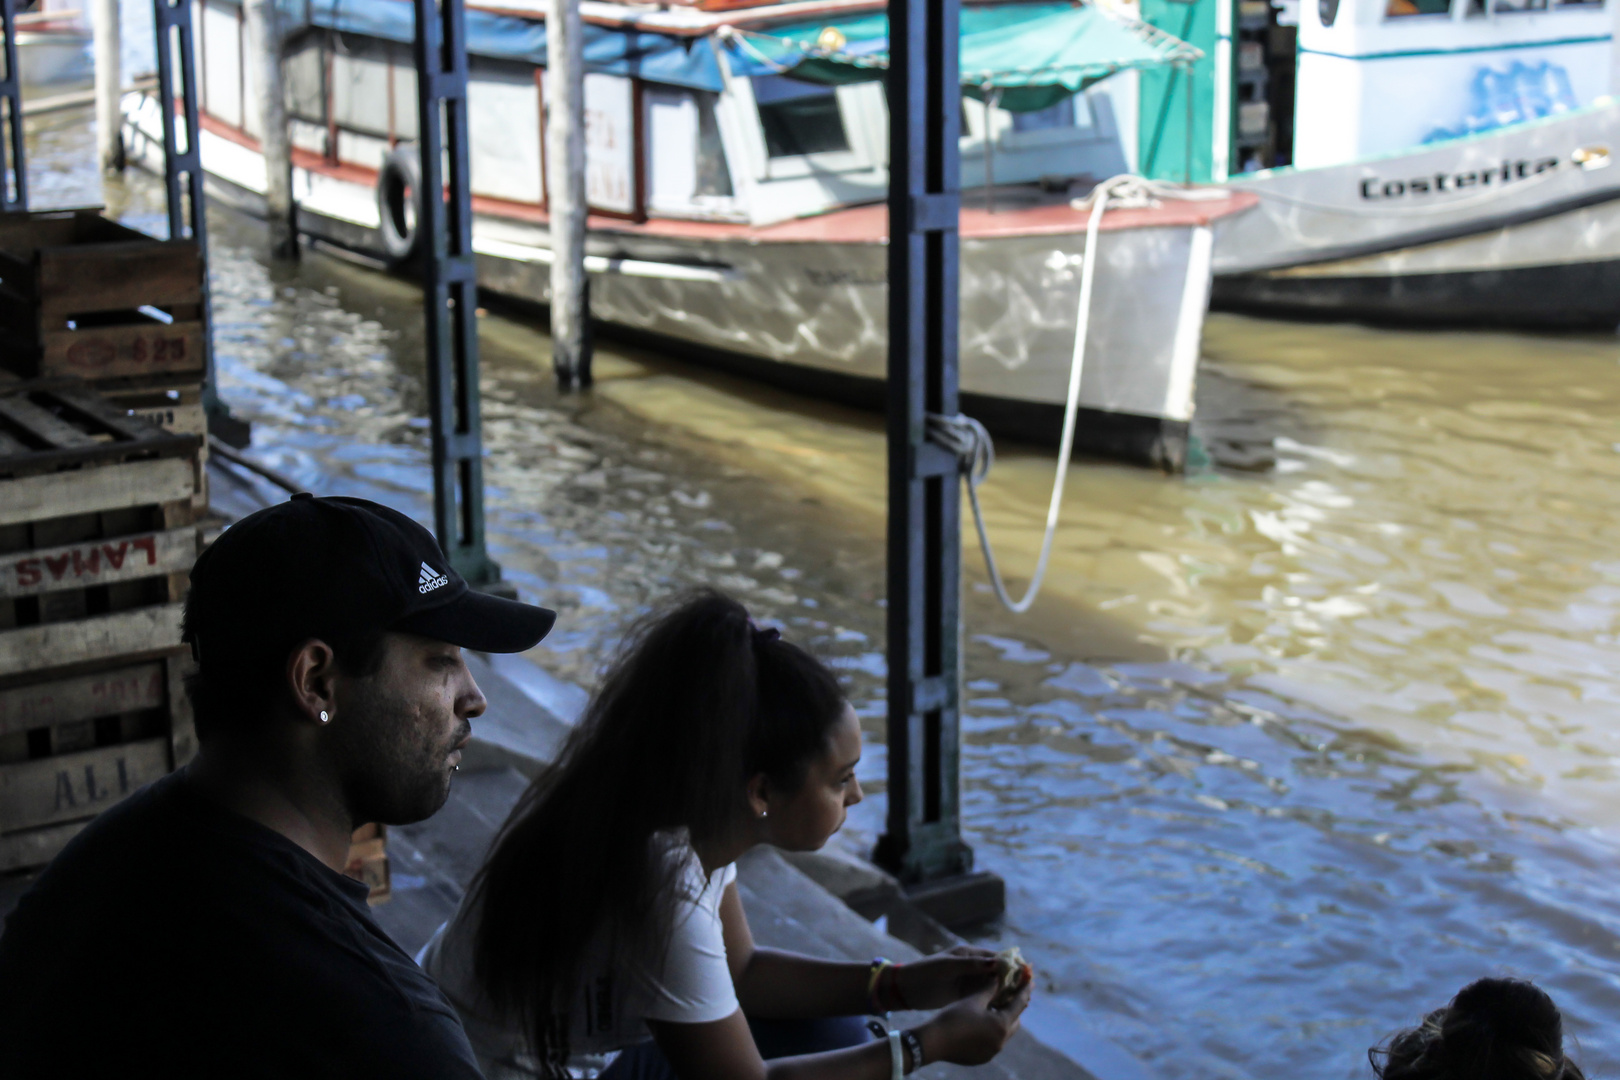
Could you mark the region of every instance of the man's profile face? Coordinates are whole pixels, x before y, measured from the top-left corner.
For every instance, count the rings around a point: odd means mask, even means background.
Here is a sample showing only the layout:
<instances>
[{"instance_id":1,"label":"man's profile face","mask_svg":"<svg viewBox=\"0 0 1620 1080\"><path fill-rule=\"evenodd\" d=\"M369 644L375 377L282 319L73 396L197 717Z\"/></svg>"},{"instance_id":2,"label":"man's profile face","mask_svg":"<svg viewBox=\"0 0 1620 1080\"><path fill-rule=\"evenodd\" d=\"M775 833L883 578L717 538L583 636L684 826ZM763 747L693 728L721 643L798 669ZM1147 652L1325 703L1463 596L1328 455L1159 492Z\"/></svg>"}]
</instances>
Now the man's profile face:
<instances>
[{"instance_id":1,"label":"man's profile face","mask_svg":"<svg viewBox=\"0 0 1620 1080\"><path fill-rule=\"evenodd\" d=\"M336 707L329 733L343 772L346 799L356 820L406 825L436 813L448 797L453 770L471 733L471 718L483 713L486 702L456 646L412 634L387 633L381 666L372 676L340 678L335 689Z\"/></svg>"}]
</instances>

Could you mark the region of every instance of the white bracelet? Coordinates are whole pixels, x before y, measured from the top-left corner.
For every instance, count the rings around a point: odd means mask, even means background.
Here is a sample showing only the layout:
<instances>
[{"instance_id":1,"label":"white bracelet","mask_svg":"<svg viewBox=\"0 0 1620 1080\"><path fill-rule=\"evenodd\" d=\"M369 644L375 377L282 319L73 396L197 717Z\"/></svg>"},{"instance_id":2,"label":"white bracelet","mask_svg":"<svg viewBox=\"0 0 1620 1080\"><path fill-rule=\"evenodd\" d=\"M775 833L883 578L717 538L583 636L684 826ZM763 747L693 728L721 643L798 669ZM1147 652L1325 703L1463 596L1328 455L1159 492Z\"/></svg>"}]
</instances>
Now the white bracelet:
<instances>
[{"instance_id":1,"label":"white bracelet","mask_svg":"<svg viewBox=\"0 0 1620 1080\"><path fill-rule=\"evenodd\" d=\"M904 1080L904 1072L903 1053L901 1041L901 1033L899 1029L892 1029L888 1033L892 1070L891 1080Z\"/></svg>"}]
</instances>

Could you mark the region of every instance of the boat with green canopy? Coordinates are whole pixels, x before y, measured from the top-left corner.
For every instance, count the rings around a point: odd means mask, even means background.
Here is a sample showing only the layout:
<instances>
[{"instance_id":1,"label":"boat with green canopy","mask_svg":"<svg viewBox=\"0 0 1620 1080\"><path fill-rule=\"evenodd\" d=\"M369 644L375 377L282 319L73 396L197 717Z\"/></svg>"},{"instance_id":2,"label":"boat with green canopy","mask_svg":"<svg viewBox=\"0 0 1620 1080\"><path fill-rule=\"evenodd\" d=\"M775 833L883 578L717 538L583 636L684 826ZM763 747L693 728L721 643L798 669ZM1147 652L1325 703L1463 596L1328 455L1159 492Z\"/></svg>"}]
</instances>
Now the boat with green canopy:
<instances>
[{"instance_id":1,"label":"boat with green canopy","mask_svg":"<svg viewBox=\"0 0 1620 1080\"><path fill-rule=\"evenodd\" d=\"M709 1L647 5L583 0L591 309L605 330L776 383L859 404L880 405L886 362L887 18L875 0ZM1183 463L1207 290L1211 223L1250 205L1244 195L1195 201L1153 197L1108 213L1098 226L1090 331L1075 334L1089 213L1070 204L1104 178L1128 172L1128 94L1116 93L1122 73L1185 63L1198 53L1185 43L1098 5L1047 2L967 4L961 9L962 165L960 373L965 410L1020 438L1055 438L1080 346L1086 354L1077 447L1174 469ZM397 0L287 0L288 37L284 56L300 231L331 248L400 266L414 257L415 100L412 7ZM467 6L473 243L482 287L527 301L547 302L551 259L544 166L546 24L542 0L492 0ZM239 19L239 0L187 0L196 6L202 158L211 192L249 210L263 210L258 107L241 64L255 53ZM126 103L126 139L134 160L161 165L161 126L154 101L133 95Z\"/></svg>"}]
</instances>

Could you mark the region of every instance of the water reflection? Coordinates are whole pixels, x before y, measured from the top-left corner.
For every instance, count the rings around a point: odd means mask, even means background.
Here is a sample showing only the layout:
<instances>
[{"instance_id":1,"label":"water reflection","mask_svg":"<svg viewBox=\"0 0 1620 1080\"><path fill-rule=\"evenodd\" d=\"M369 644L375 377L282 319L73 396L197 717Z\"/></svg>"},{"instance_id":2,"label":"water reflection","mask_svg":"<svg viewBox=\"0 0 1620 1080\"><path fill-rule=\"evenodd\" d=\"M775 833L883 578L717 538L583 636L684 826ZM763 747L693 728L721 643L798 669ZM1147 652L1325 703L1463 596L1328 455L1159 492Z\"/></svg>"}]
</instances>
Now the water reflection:
<instances>
[{"instance_id":1,"label":"water reflection","mask_svg":"<svg viewBox=\"0 0 1620 1080\"><path fill-rule=\"evenodd\" d=\"M1484 972L1514 972L1542 980L1566 1009L1590 1071L1620 1068L1620 1043L1601 1018L1620 1014L1612 813L1615 622L1620 586L1613 505L1620 493L1620 367L1610 339L1398 333L1215 317L1208 328L1199 431L1215 463L1184 479L1093 463L1072 482L1048 596L1029 620L1000 614L972 571L964 806L981 863L1008 876L1012 903L1004 934L1039 959L1052 1024L1105 1037L1155 1077L1366 1076L1363 1048ZM483 321L490 547L519 588L564 612L537 661L584 683L617 625L649 599L700 580L728 588L835 659L872 734L881 734L882 440L876 421L610 349L596 395L560 399L551 388L547 340L528 326L493 316ZM375 497L425 517L428 498L416 293L406 284L321 257L272 271L258 260L258 228L224 212L214 216L214 286L222 393L255 425L255 454L317 490ZM993 531L1013 568L1032 563L1052 463L1044 453L1007 448L985 494ZM34 138L38 202L100 201L82 118ZM160 226L155 183L134 175L107 188L107 202L134 224ZM875 745L862 768L877 796L859 807L849 832L868 843L881 822L883 751Z\"/></svg>"}]
</instances>

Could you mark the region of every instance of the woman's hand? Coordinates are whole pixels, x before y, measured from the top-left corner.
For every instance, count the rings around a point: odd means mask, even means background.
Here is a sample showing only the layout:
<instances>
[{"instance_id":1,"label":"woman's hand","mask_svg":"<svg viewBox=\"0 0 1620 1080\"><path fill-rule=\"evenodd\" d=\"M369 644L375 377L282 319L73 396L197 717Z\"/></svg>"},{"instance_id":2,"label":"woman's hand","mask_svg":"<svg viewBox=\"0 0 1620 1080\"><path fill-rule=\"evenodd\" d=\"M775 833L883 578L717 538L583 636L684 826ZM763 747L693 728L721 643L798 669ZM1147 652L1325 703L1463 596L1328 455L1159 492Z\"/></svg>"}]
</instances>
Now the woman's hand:
<instances>
[{"instance_id":1,"label":"woman's hand","mask_svg":"<svg viewBox=\"0 0 1620 1080\"><path fill-rule=\"evenodd\" d=\"M993 985L997 977L996 954L983 948L962 945L926 958L901 965L894 975L897 992L886 1004L893 1008L920 1009L940 1008L967 997Z\"/></svg>"},{"instance_id":2,"label":"woman's hand","mask_svg":"<svg viewBox=\"0 0 1620 1080\"><path fill-rule=\"evenodd\" d=\"M1027 984L1002 1006L991 1006L997 988L992 985L940 1011L916 1031L923 1046L924 1064L941 1060L963 1065L981 1065L993 1059L1019 1027L1021 1014L1030 1001L1033 983Z\"/></svg>"}]
</instances>

